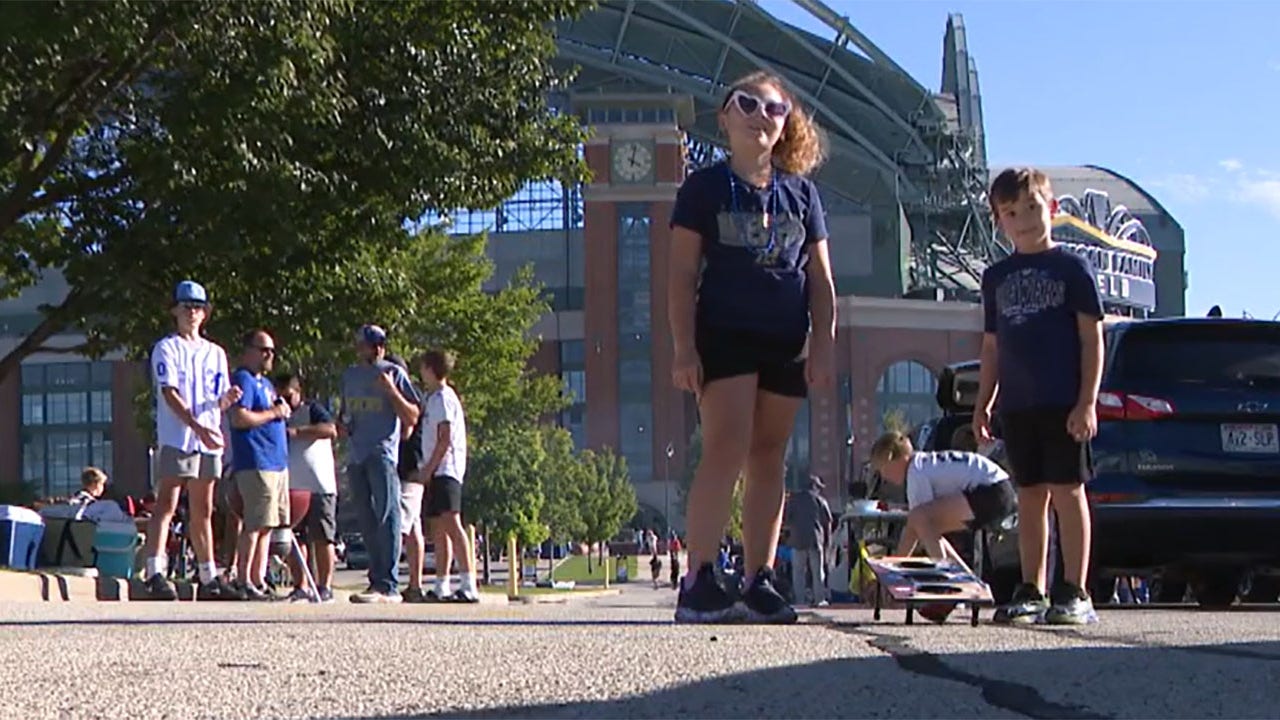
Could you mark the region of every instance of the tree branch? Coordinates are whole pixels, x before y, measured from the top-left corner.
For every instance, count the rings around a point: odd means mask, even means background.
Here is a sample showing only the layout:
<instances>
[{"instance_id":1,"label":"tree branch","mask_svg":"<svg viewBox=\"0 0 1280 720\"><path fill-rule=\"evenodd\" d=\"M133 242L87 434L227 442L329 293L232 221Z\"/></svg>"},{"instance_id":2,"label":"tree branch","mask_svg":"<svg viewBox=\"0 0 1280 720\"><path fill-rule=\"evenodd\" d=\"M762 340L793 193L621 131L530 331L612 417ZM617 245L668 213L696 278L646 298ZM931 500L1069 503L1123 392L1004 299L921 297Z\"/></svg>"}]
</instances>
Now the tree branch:
<instances>
[{"instance_id":1,"label":"tree branch","mask_svg":"<svg viewBox=\"0 0 1280 720\"><path fill-rule=\"evenodd\" d=\"M22 361L39 350L42 345L66 327L64 315L71 304L79 295L74 289L61 304L47 313L33 331L29 334L14 348L0 359L0 383L20 368Z\"/></svg>"},{"instance_id":2,"label":"tree branch","mask_svg":"<svg viewBox=\"0 0 1280 720\"><path fill-rule=\"evenodd\" d=\"M18 218L39 210L45 210L53 206L61 204L72 197L85 195L93 191L110 187L120 181L128 174L122 166L111 171L89 178L83 176L74 181L52 186L38 196L34 196L20 209Z\"/></svg>"},{"instance_id":3,"label":"tree branch","mask_svg":"<svg viewBox=\"0 0 1280 720\"><path fill-rule=\"evenodd\" d=\"M134 80L156 48L159 40L171 27L174 18L170 15L157 22L155 26L140 45L140 52L132 59L126 58L109 77L102 81L97 91L81 102L75 103L55 131L54 140L37 166L20 172L16 183L0 205L0 235L23 217L23 210L29 203L31 195L38 189L62 160L78 126L84 122L88 116L123 85Z\"/></svg>"}]
</instances>

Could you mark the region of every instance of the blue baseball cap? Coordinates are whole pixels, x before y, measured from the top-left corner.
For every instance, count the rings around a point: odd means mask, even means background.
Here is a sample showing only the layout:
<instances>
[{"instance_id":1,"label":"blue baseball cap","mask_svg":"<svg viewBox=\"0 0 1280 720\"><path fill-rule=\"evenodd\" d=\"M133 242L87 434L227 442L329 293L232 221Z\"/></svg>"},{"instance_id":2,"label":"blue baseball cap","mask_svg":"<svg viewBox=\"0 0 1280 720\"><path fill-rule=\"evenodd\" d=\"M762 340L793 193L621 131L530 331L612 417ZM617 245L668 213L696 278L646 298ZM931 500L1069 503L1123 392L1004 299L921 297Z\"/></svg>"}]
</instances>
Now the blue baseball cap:
<instances>
[{"instance_id":1,"label":"blue baseball cap","mask_svg":"<svg viewBox=\"0 0 1280 720\"><path fill-rule=\"evenodd\" d=\"M205 288L201 285L193 281L188 280L180 282L176 287L174 294L174 303L188 303L209 304L208 297Z\"/></svg>"},{"instance_id":2,"label":"blue baseball cap","mask_svg":"<svg viewBox=\"0 0 1280 720\"><path fill-rule=\"evenodd\" d=\"M370 324L361 326L356 335L357 342L362 342L375 347L384 346L387 341L387 335L385 330L376 325Z\"/></svg>"}]
</instances>

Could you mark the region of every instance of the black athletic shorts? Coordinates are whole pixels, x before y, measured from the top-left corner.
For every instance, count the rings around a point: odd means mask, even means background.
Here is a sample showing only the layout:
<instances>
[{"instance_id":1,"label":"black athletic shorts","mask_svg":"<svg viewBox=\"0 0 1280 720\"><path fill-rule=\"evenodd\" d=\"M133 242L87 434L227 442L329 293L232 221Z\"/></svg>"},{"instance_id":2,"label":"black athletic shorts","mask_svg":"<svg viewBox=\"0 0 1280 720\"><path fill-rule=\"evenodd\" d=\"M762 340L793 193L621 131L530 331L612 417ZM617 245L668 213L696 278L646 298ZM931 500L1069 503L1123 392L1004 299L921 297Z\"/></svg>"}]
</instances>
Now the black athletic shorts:
<instances>
[{"instance_id":1,"label":"black athletic shorts","mask_svg":"<svg viewBox=\"0 0 1280 720\"><path fill-rule=\"evenodd\" d=\"M456 479L448 476L434 476L428 488L425 513L428 518L437 517L447 512L461 513L462 497L462 483Z\"/></svg>"},{"instance_id":2,"label":"black athletic shorts","mask_svg":"<svg viewBox=\"0 0 1280 720\"><path fill-rule=\"evenodd\" d=\"M1002 414L1002 433L1012 478L1017 487L1027 487L1048 484L1070 485L1087 483L1093 473L1090 443L1076 441L1067 431L1066 424L1071 409L1054 407L1023 410Z\"/></svg>"},{"instance_id":3,"label":"black athletic shorts","mask_svg":"<svg viewBox=\"0 0 1280 720\"><path fill-rule=\"evenodd\" d=\"M337 537L336 526L336 495L316 493L312 492L307 513L297 527L300 541L336 544Z\"/></svg>"},{"instance_id":4,"label":"black athletic shorts","mask_svg":"<svg viewBox=\"0 0 1280 720\"><path fill-rule=\"evenodd\" d=\"M977 487L964 493L974 517L968 524L971 529L976 530L986 529L991 530L998 530L1003 520L1014 514L1017 509L1016 491L1008 481L1003 480L997 483Z\"/></svg>"},{"instance_id":5,"label":"black athletic shorts","mask_svg":"<svg viewBox=\"0 0 1280 720\"><path fill-rule=\"evenodd\" d=\"M714 328L699 323L695 333L695 343L702 369L704 387L717 380L751 374L758 374L758 389L787 397L804 398L807 394L807 383L805 377L805 360L800 357L807 338L782 339L745 331Z\"/></svg>"}]
</instances>

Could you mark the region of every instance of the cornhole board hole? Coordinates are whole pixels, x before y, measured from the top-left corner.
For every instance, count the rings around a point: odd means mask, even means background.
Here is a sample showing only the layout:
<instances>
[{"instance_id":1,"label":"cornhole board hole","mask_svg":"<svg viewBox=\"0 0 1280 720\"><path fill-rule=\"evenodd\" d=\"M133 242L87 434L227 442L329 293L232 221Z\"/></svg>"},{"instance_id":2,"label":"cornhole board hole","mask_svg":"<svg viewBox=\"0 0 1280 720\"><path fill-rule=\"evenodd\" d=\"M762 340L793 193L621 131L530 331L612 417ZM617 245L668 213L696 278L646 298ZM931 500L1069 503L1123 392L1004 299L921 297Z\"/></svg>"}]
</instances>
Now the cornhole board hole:
<instances>
[{"instance_id":1,"label":"cornhole board hole","mask_svg":"<svg viewBox=\"0 0 1280 720\"><path fill-rule=\"evenodd\" d=\"M880 588L875 594L874 607L874 620L881 620L882 598L886 592L890 599L906 607L906 624L913 625L915 612L918 606L936 604L949 604L954 606L965 602L971 609L971 625L978 625L980 607L995 605L989 587L968 568L953 561L936 561L920 557L883 557L867 559Z\"/></svg>"}]
</instances>

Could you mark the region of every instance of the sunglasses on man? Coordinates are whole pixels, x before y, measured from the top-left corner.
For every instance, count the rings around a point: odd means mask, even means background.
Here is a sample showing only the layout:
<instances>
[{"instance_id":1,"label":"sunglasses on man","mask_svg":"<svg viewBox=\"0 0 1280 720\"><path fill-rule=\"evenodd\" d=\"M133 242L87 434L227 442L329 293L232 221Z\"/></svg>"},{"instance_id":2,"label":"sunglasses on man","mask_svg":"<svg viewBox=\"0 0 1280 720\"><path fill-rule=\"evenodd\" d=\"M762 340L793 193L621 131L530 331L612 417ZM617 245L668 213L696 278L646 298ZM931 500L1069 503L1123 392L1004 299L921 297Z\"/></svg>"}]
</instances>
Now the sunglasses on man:
<instances>
[{"instance_id":1,"label":"sunglasses on man","mask_svg":"<svg viewBox=\"0 0 1280 720\"><path fill-rule=\"evenodd\" d=\"M736 90L731 94L727 104L735 104L743 114L749 116L755 113L758 109L763 108L765 115L774 119L785 118L791 110L791 106L789 102L768 100L742 90Z\"/></svg>"}]
</instances>

